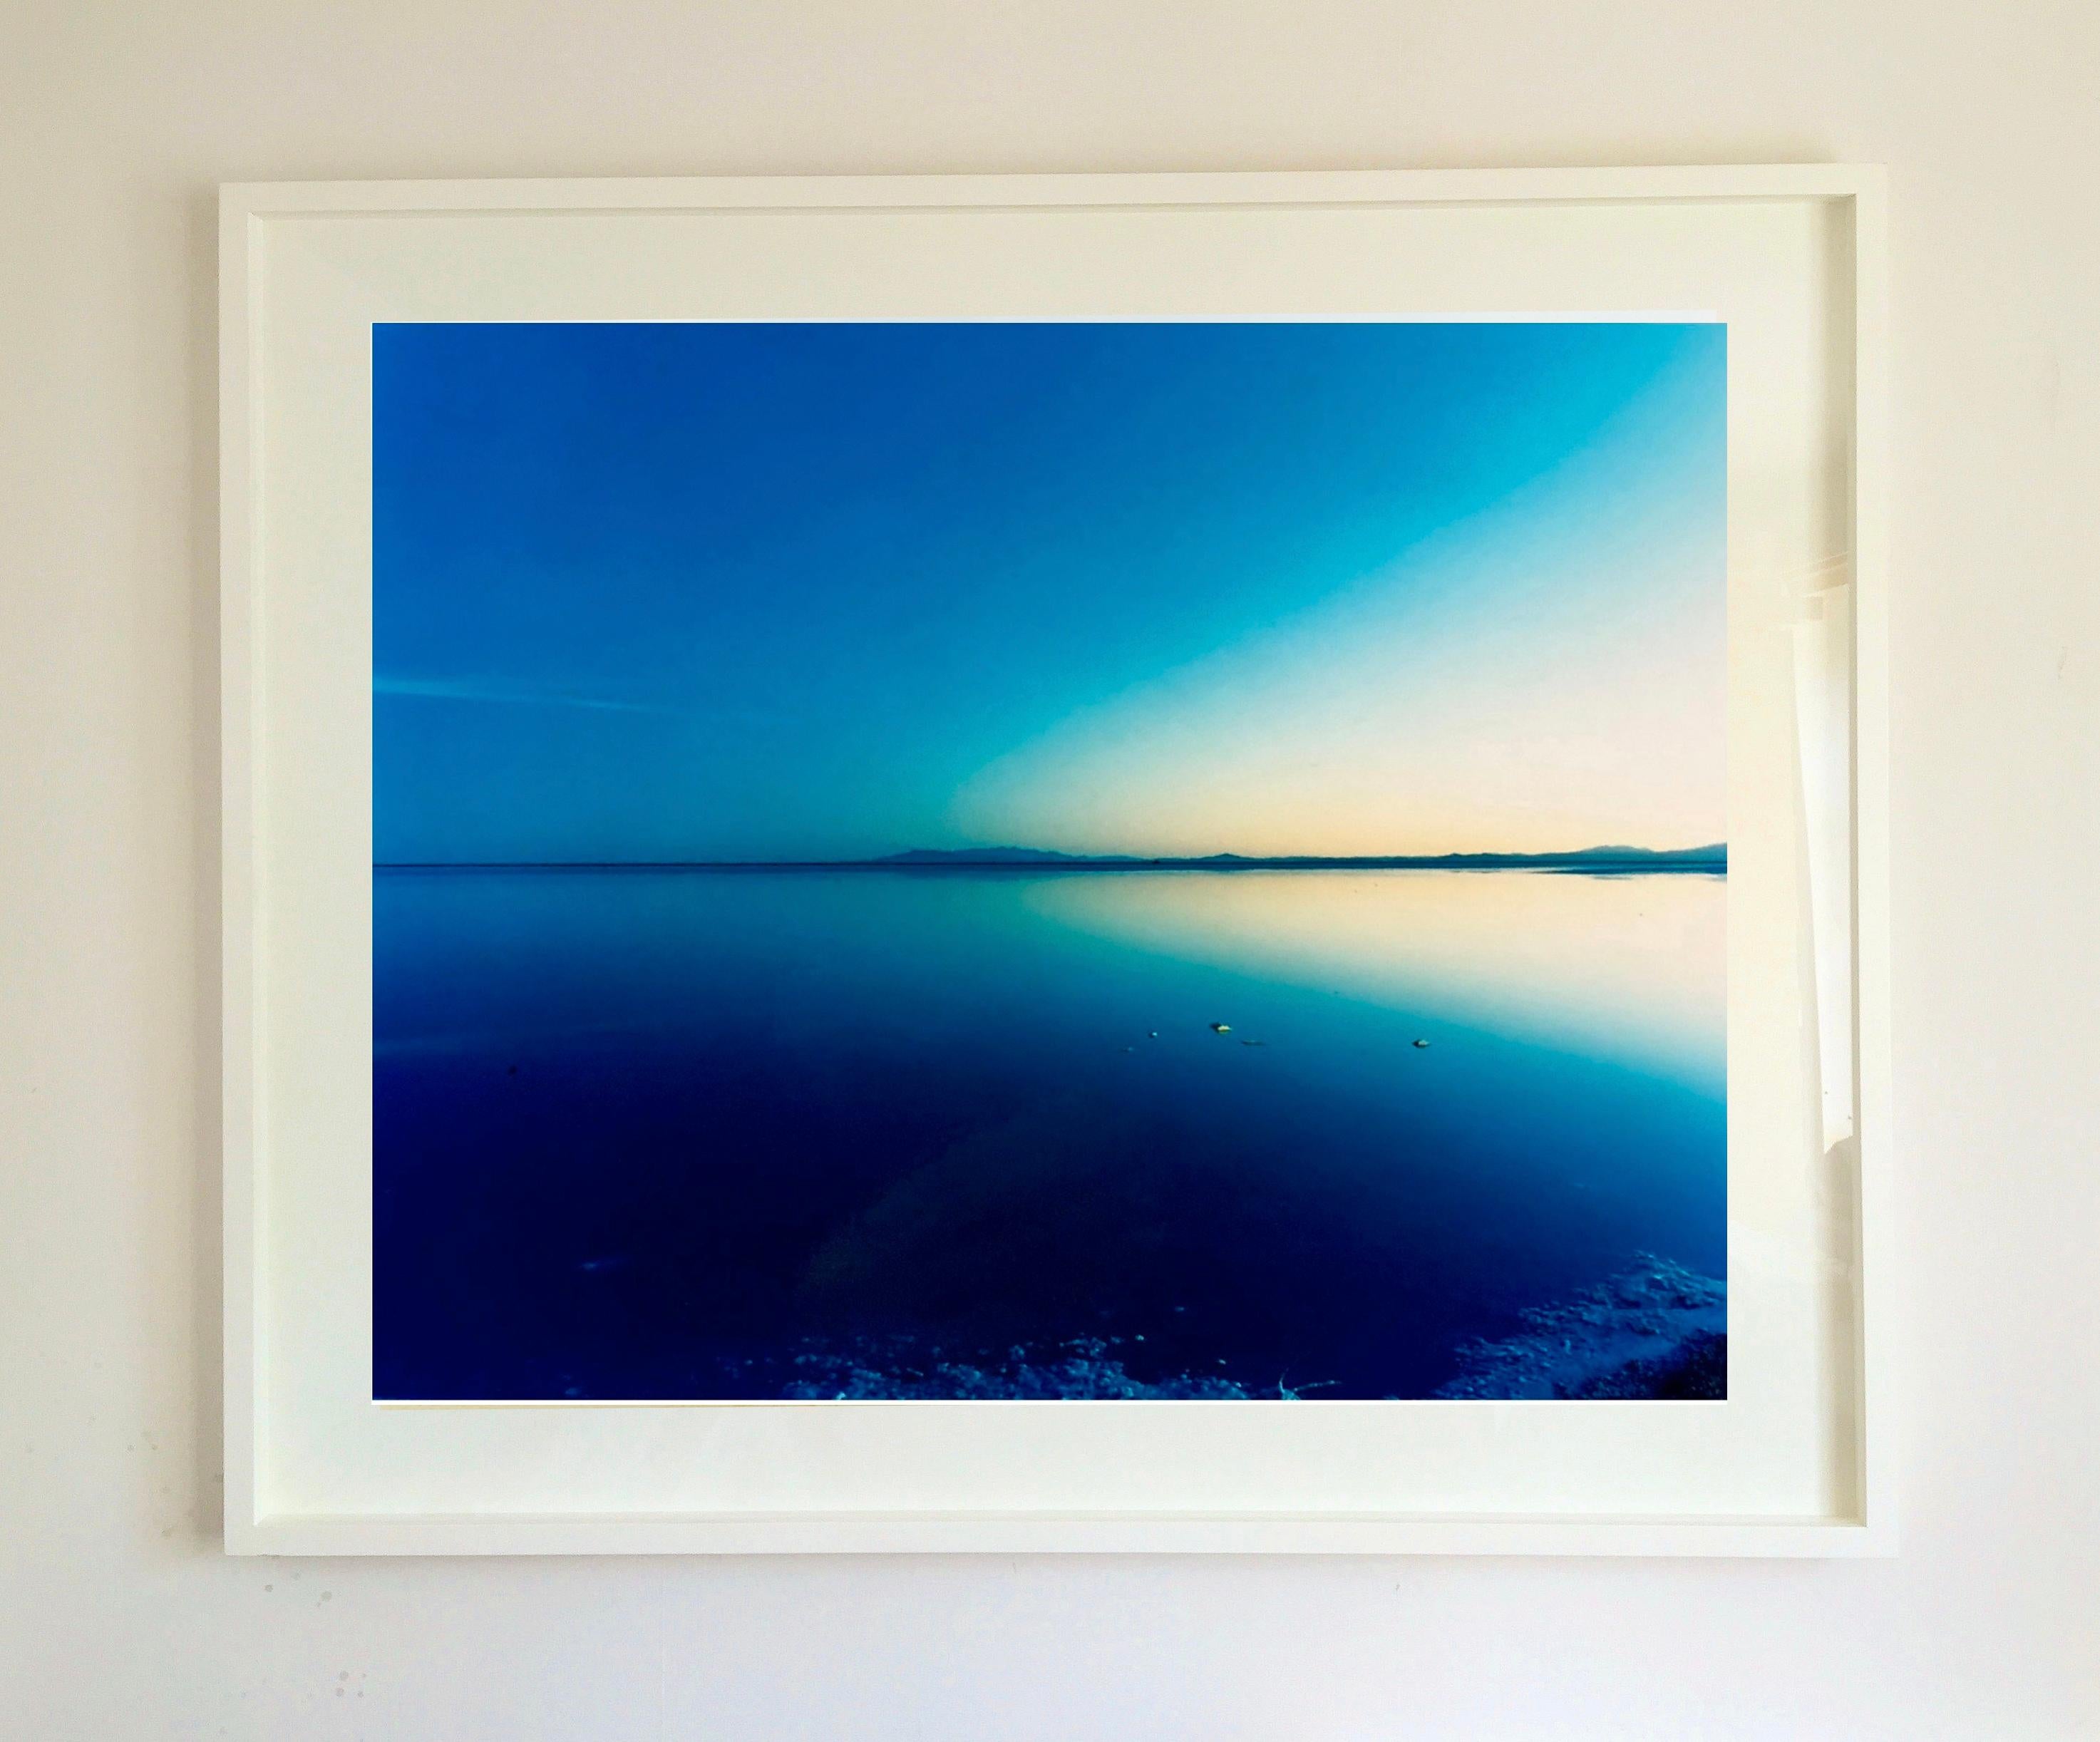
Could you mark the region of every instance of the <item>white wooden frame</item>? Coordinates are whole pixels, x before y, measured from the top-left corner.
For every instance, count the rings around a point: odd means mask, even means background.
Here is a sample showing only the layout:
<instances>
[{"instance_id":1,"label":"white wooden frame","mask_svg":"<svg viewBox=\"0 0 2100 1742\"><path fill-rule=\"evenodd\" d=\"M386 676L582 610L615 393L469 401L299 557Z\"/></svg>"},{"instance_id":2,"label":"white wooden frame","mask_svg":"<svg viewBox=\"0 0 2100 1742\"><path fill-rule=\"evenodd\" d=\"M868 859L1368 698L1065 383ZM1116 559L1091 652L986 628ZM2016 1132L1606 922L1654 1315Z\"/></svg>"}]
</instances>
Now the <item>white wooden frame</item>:
<instances>
[{"instance_id":1,"label":"white wooden frame","mask_svg":"<svg viewBox=\"0 0 2100 1742\"><path fill-rule=\"evenodd\" d=\"M1792 1555L1890 1553L1895 1541L1889 1334L1891 1297L1886 616L1884 194L1880 171L1846 165L1516 171L248 184L223 188L221 214L222 601L226 1530L229 1552L276 1554L949 1551L1478 1553ZM324 214L899 209L1590 204L1630 201L1822 201L1849 230L1853 259L1854 988L1857 1169L1856 1517L1809 1519L1239 1514L888 1514L295 1515L259 1510L258 1253L264 1224L267 1122L258 1070L270 1014L258 995L265 937L257 748L267 721L256 676L262 595L254 240L268 224Z\"/></svg>"}]
</instances>

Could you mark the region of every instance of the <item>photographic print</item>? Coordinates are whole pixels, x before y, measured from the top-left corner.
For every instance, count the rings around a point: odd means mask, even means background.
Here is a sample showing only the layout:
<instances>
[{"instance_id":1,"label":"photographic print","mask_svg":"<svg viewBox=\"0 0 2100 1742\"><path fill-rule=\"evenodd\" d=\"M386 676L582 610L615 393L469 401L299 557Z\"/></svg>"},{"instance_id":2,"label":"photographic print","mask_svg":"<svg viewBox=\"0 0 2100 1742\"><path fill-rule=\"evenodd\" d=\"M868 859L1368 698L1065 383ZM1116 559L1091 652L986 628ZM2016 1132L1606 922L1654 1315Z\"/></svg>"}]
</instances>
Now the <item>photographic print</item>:
<instances>
[{"instance_id":1,"label":"photographic print","mask_svg":"<svg viewBox=\"0 0 2100 1742\"><path fill-rule=\"evenodd\" d=\"M373 1397L384 1401L1717 1399L1727 1395L1726 329L1714 322L1457 320L1406 322L383 324L373 328Z\"/></svg>"}]
</instances>

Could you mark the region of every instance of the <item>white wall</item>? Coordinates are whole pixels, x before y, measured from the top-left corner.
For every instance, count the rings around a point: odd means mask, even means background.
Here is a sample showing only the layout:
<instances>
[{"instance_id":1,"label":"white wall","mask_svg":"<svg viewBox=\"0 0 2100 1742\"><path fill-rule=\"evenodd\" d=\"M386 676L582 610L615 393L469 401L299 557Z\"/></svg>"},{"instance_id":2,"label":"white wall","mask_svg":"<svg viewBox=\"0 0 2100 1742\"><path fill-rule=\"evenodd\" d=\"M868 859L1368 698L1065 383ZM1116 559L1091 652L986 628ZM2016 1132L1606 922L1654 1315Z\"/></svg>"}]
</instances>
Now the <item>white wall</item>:
<instances>
[{"instance_id":1,"label":"white wall","mask_svg":"<svg viewBox=\"0 0 2100 1742\"><path fill-rule=\"evenodd\" d=\"M1352 3L670 3L9 0L0 13L0 1734L10 1737L709 1737L2065 1736L2100 1730L2100 1306L2098 1303L2100 919L2086 879L2100 849L2100 11L2088 0ZM248 178L1648 162L1797 158L1886 161L1894 197L1897 1055L1903 1189L1905 1547L1893 1562L1851 1564L1104 1561L268 1563L221 1559L217 1527L213 183Z\"/></svg>"}]
</instances>

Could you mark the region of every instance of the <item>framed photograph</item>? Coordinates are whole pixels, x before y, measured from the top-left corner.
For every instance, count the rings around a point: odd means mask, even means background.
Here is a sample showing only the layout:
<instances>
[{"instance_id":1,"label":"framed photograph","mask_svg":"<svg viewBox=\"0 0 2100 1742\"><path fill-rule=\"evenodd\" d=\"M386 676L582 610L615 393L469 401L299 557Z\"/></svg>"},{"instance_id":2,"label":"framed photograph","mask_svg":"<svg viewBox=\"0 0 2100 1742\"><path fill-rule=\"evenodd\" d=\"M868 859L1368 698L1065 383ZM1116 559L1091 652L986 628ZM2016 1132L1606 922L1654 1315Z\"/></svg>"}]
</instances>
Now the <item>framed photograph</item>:
<instances>
[{"instance_id":1,"label":"framed photograph","mask_svg":"<svg viewBox=\"0 0 2100 1742\"><path fill-rule=\"evenodd\" d=\"M222 202L227 1545L249 1554L1050 1550L1848 1554L1893 1546L1882 1294L1888 1287L1879 178L1868 170L1787 169L235 186Z\"/></svg>"}]
</instances>

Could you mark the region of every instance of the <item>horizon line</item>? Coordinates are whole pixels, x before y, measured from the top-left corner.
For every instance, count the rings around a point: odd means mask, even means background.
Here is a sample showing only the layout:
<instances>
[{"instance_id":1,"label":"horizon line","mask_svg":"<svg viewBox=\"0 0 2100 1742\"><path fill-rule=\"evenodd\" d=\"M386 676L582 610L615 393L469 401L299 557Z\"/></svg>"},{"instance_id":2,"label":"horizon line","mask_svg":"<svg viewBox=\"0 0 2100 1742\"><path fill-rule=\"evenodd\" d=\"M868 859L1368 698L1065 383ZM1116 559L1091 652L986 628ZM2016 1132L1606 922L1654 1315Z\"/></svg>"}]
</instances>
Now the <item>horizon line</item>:
<instances>
[{"instance_id":1,"label":"horizon line","mask_svg":"<svg viewBox=\"0 0 2100 1742\"><path fill-rule=\"evenodd\" d=\"M1698 866L1726 862L1726 842L1667 849L1615 846L1525 852L1487 849L1454 850L1440 853L1244 854L1228 851L1207 854L1067 853L1057 849L907 849L881 856L827 859L550 859L373 861L373 870L786 870L995 868L1096 870L1169 868L1423 867L1469 863L1512 867L1573 862L1592 864L1643 864L1659 860Z\"/></svg>"}]
</instances>

